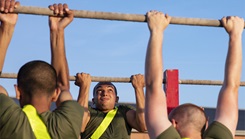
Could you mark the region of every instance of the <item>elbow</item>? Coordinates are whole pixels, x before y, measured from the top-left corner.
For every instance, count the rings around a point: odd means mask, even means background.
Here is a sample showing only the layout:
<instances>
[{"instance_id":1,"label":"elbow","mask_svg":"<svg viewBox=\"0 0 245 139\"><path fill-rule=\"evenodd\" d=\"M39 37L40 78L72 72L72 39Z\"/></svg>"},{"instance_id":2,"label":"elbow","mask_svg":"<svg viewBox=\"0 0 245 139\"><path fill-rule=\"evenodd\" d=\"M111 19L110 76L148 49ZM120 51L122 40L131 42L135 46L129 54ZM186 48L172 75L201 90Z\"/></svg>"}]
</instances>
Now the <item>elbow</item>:
<instances>
[{"instance_id":1,"label":"elbow","mask_svg":"<svg viewBox=\"0 0 245 139\"><path fill-rule=\"evenodd\" d=\"M234 92L238 92L240 85L240 81L236 81L232 82L224 82L223 87L221 88L225 88L233 91Z\"/></svg>"},{"instance_id":2,"label":"elbow","mask_svg":"<svg viewBox=\"0 0 245 139\"><path fill-rule=\"evenodd\" d=\"M137 131L139 132L143 132L147 131L147 126L146 128L145 120L137 120L138 126Z\"/></svg>"},{"instance_id":3,"label":"elbow","mask_svg":"<svg viewBox=\"0 0 245 139\"><path fill-rule=\"evenodd\" d=\"M163 79L161 78L158 78L150 80L145 79L145 87L151 90L161 87L162 87L163 83Z\"/></svg>"},{"instance_id":4,"label":"elbow","mask_svg":"<svg viewBox=\"0 0 245 139\"><path fill-rule=\"evenodd\" d=\"M144 125L145 126L141 126L138 130L138 132L146 132L147 130L146 126Z\"/></svg>"},{"instance_id":5,"label":"elbow","mask_svg":"<svg viewBox=\"0 0 245 139\"><path fill-rule=\"evenodd\" d=\"M60 82L59 81L58 86L61 90L62 91L69 91L70 90L70 86L69 82L66 82L62 83Z\"/></svg>"}]
</instances>

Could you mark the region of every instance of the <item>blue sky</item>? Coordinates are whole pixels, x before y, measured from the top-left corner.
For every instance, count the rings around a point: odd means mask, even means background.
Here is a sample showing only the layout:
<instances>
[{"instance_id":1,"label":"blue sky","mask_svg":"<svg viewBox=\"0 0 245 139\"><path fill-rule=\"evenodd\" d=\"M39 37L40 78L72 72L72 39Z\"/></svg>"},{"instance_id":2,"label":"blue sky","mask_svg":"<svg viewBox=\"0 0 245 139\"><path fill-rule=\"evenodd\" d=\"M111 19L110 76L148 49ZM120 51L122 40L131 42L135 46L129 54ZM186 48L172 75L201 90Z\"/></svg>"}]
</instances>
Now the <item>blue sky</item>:
<instances>
[{"instance_id":1,"label":"blue sky","mask_svg":"<svg viewBox=\"0 0 245 139\"><path fill-rule=\"evenodd\" d=\"M120 77L129 77L134 74L144 73L144 63L149 34L148 28L146 23L116 21L75 18L73 22L66 28L65 35L66 50L70 71L70 75L74 75L78 72L84 72L89 73L93 76ZM164 64L164 69L179 69L179 79L208 80L223 80L225 58L227 52L228 36L223 28L179 25L170 25L165 32L163 52ZM20 5L27 6L47 7L49 4L58 3L67 3L71 9L96 11L113 12L133 14L144 14L150 10L156 10L161 11L175 17L203 18L220 20L223 16L232 15L236 15L245 18L245 0L230 1L226 0L212 0L198 1L194 0L182 1L169 1L163 0L159 1L133 0L108 0L104 1L78 0L67 1L63 0L44 0L40 1L36 0L23 0ZM26 15L20 14L12 41L8 50L3 71L5 73L17 73L19 68L28 61L38 59L50 62L50 52L48 20L47 16ZM220 86L180 85L180 103L190 102L205 107L215 107ZM135 98L134 91L130 83L115 83L119 92L120 102L126 102L135 103ZM5 86L11 96L15 96L13 84L17 81L13 79L1 79L0 83ZM245 88L241 87L239 91L239 109L245 109ZM71 92L75 100L78 94L78 88L71 80ZM245 73L244 71L241 79L245 82ZM245 60L243 60L243 72L245 67ZM245 41L245 38L243 34L243 46ZM93 82L91 88L96 84ZM243 51L245 56L245 47ZM92 94L90 93L90 101Z\"/></svg>"}]
</instances>

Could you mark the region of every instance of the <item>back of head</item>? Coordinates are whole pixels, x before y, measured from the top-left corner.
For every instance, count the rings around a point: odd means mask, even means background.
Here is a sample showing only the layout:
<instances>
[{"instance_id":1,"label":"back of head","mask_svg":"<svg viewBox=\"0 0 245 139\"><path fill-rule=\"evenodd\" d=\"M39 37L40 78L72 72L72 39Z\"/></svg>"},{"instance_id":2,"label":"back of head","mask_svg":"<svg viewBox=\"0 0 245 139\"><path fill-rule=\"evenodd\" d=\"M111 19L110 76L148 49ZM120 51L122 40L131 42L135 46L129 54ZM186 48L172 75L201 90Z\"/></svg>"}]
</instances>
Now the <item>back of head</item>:
<instances>
[{"instance_id":1,"label":"back of head","mask_svg":"<svg viewBox=\"0 0 245 139\"><path fill-rule=\"evenodd\" d=\"M110 82L98 82L95 86L93 90L93 95L94 97L96 93L96 89L101 85L110 85L114 87L115 93L117 96L117 90L115 86L115 85Z\"/></svg>"},{"instance_id":2,"label":"back of head","mask_svg":"<svg viewBox=\"0 0 245 139\"><path fill-rule=\"evenodd\" d=\"M36 61L31 61L23 65L20 69L18 73L17 79L17 83L19 88L22 92L24 94L31 98L34 96L38 96L43 95L51 96L54 92L57 86L57 77L55 69L49 64L43 61L35 60Z\"/></svg>"},{"instance_id":3,"label":"back of head","mask_svg":"<svg viewBox=\"0 0 245 139\"><path fill-rule=\"evenodd\" d=\"M206 117L204 110L200 107L193 104L187 103L185 104L183 104L177 107L174 110L173 109L169 115L169 120L175 119L175 120L177 123L179 128L178 129L177 128L178 132L182 132L179 134L184 134L187 132L192 131L196 131L201 133L201 135L204 131L207 118ZM191 129L193 130L190 130Z\"/></svg>"}]
</instances>

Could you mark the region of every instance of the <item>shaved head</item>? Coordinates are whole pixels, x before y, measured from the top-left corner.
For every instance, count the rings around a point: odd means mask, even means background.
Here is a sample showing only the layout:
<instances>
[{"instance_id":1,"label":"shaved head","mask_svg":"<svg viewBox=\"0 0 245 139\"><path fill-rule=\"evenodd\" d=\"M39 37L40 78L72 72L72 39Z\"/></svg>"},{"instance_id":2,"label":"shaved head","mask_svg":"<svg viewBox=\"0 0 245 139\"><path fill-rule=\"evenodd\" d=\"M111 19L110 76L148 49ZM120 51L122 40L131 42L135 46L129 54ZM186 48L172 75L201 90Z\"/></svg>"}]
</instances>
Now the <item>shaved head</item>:
<instances>
[{"instance_id":1,"label":"shaved head","mask_svg":"<svg viewBox=\"0 0 245 139\"><path fill-rule=\"evenodd\" d=\"M200 107L190 103L185 103L187 104L183 104L177 107L173 110L171 112L169 115L169 120L171 121L174 119L177 123L179 128L177 130L182 133L183 133L187 132L190 128L196 131L201 133L203 132L203 128L205 128L205 126L207 119L204 110Z\"/></svg>"},{"instance_id":2,"label":"shaved head","mask_svg":"<svg viewBox=\"0 0 245 139\"><path fill-rule=\"evenodd\" d=\"M36 60L27 63L21 67L18 73L17 82L18 86L23 92L24 93L30 97L43 94L49 96L51 96L54 92L57 86L57 81L56 72L54 68L49 64L43 61Z\"/></svg>"}]
</instances>

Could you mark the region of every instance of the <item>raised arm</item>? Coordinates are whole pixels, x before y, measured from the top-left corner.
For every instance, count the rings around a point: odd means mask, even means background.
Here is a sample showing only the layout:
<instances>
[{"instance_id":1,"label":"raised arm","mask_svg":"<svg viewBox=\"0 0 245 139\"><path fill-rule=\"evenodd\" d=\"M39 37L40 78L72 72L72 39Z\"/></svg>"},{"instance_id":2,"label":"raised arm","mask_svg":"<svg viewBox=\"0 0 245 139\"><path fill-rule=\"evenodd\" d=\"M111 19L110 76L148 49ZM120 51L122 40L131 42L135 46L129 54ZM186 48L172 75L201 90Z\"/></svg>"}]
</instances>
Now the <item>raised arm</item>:
<instances>
[{"instance_id":1,"label":"raised arm","mask_svg":"<svg viewBox=\"0 0 245 139\"><path fill-rule=\"evenodd\" d=\"M140 132L142 132L146 131L145 118L144 110L145 108L144 88L145 87L144 76L141 74L131 75L131 82L133 87L135 91L136 103L136 111L132 110L128 111L127 114L127 120L128 122L131 126L132 127Z\"/></svg>"},{"instance_id":2,"label":"raised arm","mask_svg":"<svg viewBox=\"0 0 245 139\"><path fill-rule=\"evenodd\" d=\"M48 7L52 10L53 10L56 15L66 15L63 17L58 17L50 16L49 19L50 34L51 52L51 62L52 66L56 69L58 80L58 85L61 90L61 93L58 100L58 104L57 105L62 102L68 100L72 100L72 97L70 93L69 76L69 72L65 49L64 29L72 22L74 16L73 15L73 11L69 10L67 4L55 4Z\"/></svg>"},{"instance_id":3,"label":"raised arm","mask_svg":"<svg viewBox=\"0 0 245 139\"><path fill-rule=\"evenodd\" d=\"M149 39L145 62L145 72L146 94L146 98L145 113L146 123L148 131L150 138L155 138L169 127L172 125L168 119L168 117L165 93L163 89L162 83L163 79L163 64L162 57L163 33L165 29L168 25L171 19L171 17L160 12L155 11L151 11L147 13L147 21L150 33L150 37Z\"/></svg>"},{"instance_id":4,"label":"raised arm","mask_svg":"<svg viewBox=\"0 0 245 139\"><path fill-rule=\"evenodd\" d=\"M12 38L12 37L16 23L17 23L18 15L19 14L11 14L8 12L13 12L13 11L19 4L19 2L15 2L14 0L11 1L7 0L0 0L0 11L3 13L0 13L0 22L1 20L0 29L0 73L1 75L2 71L6 54L8 47Z\"/></svg>"},{"instance_id":5,"label":"raised arm","mask_svg":"<svg viewBox=\"0 0 245 139\"><path fill-rule=\"evenodd\" d=\"M88 108L89 91L91 83L91 76L89 74L83 73L77 73L75 82L75 86L76 84L79 88L79 95L77 100L79 104L83 107L84 107L84 112L82 125L81 132L84 132L86 126L90 118L90 114Z\"/></svg>"},{"instance_id":6,"label":"raised arm","mask_svg":"<svg viewBox=\"0 0 245 139\"><path fill-rule=\"evenodd\" d=\"M234 16L230 16L232 17L226 17L222 18L222 23L225 29L229 35L229 38L228 51L226 59L224 75L224 82L219 94L215 118L215 122L216 120L224 125L232 132L233 136L235 136L235 134L238 118L238 92L240 84L241 73L242 69L242 34L244 26L244 20L241 18Z\"/></svg>"}]
</instances>

